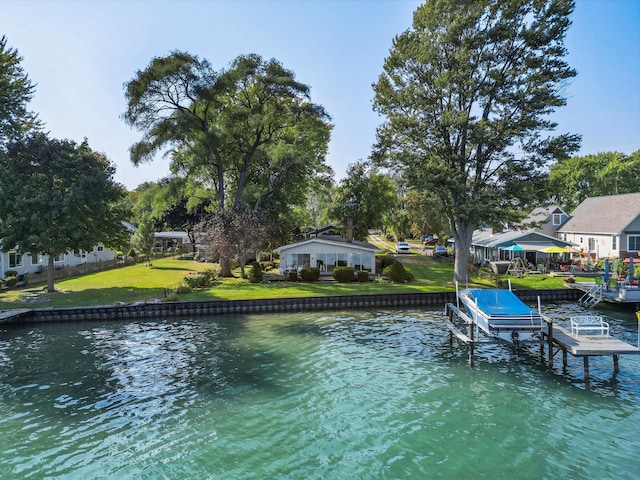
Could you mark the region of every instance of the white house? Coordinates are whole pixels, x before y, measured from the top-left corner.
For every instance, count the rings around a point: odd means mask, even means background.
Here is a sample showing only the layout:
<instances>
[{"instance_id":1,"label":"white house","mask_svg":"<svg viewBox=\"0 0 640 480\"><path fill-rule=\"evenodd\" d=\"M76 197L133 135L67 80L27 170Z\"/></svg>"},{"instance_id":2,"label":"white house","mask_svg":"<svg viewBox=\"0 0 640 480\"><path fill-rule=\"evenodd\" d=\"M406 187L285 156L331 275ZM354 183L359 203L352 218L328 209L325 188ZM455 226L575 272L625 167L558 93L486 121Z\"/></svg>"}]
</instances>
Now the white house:
<instances>
[{"instance_id":1,"label":"white house","mask_svg":"<svg viewBox=\"0 0 640 480\"><path fill-rule=\"evenodd\" d=\"M575 245L580 249L598 258L626 258L630 256L636 256L640 250L640 193L629 193L627 194L593 197L587 198L571 213L571 217L558 231L558 237Z\"/></svg>"},{"instance_id":2,"label":"white house","mask_svg":"<svg viewBox=\"0 0 640 480\"><path fill-rule=\"evenodd\" d=\"M0 251L0 278L5 279L7 271L15 271L19 276L28 273L39 273L45 270L48 263L48 256L39 254L35 254L25 253L21 254L14 250ZM116 252L107 248L102 245L97 245L90 251L81 250L77 252L68 252L54 257L54 268L73 267L87 263L97 263L116 259Z\"/></svg>"},{"instance_id":3,"label":"white house","mask_svg":"<svg viewBox=\"0 0 640 480\"><path fill-rule=\"evenodd\" d=\"M289 271L298 270L305 267L318 267L322 273L331 273L336 266L347 266L352 267L357 271L367 271L375 275L375 253L380 251L378 248L366 242L351 240L342 237L322 235L317 237L310 238L294 243L279 247L273 250L280 254L280 272L284 274Z\"/></svg>"}]
</instances>

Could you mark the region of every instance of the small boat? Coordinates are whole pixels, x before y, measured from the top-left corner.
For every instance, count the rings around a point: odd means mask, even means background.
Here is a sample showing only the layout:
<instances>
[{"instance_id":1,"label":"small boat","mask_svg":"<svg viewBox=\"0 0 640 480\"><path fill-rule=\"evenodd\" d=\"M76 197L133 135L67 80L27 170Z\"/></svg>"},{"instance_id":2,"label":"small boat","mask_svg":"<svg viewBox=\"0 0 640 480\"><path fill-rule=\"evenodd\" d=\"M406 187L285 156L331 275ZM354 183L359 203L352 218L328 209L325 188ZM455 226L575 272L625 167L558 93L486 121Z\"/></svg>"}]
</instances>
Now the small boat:
<instances>
[{"instance_id":1,"label":"small boat","mask_svg":"<svg viewBox=\"0 0 640 480\"><path fill-rule=\"evenodd\" d=\"M536 310L528 306L517 297L511 290L493 289L465 289L458 292L458 299L463 305L470 319L482 330L489 335L496 336L508 342L517 343L531 338L541 333L544 327L544 320L539 308Z\"/></svg>"}]
</instances>

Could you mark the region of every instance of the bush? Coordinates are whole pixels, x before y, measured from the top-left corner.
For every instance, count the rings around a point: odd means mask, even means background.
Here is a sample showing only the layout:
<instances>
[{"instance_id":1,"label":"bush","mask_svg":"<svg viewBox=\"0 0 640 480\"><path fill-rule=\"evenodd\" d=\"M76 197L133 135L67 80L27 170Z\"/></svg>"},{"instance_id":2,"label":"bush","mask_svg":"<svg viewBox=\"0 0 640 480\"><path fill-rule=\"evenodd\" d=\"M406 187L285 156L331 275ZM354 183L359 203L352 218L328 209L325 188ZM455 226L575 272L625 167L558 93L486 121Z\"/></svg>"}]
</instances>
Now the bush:
<instances>
[{"instance_id":1,"label":"bush","mask_svg":"<svg viewBox=\"0 0 640 480\"><path fill-rule=\"evenodd\" d=\"M396 260L392 255L385 255L381 256L377 256L376 259L376 270L377 272L381 272L387 267L392 265Z\"/></svg>"},{"instance_id":2,"label":"bush","mask_svg":"<svg viewBox=\"0 0 640 480\"><path fill-rule=\"evenodd\" d=\"M184 277L184 281L187 286L192 289L199 288L205 284L205 276L199 273L197 274L189 275Z\"/></svg>"},{"instance_id":3,"label":"bush","mask_svg":"<svg viewBox=\"0 0 640 480\"><path fill-rule=\"evenodd\" d=\"M288 279L293 282L297 281L297 272L295 271L290 271L288 274Z\"/></svg>"},{"instance_id":4,"label":"bush","mask_svg":"<svg viewBox=\"0 0 640 480\"><path fill-rule=\"evenodd\" d=\"M360 282L366 282L368 281L369 273L368 271L358 271L357 274L357 280Z\"/></svg>"},{"instance_id":5,"label":"bush","mask_svg":"<svg viewBox=\"0 0 640 480\"><path fill-rule=\"evenodd\" d=\"M18 275L16 270L7 270L5 273L5 277L17 277L17 275Z\"/></svg>"},{"instance_id":6,"label":"bush","mask_svg":"<svg viewBox=\"0 0 640 480\"><path fill-rule=\"evenodd\" d=\"M7 287L12 287L16 285L18 281L18 280L17 276L7 276L5 280L5 283Z\"/></svg>"},{"instance_id":7,"label":"bush","mask_svg":"<svg viewBox=\"0 0 640 480\"><path fill-rule=\"evenodd\" d=\"M354 271L353 267L335 267L333 271L333 275L334 279L340 283L346 283L354 281Z\"/></svg>"},{"instance_id":8,"label":"bush","mask_svg":"<svg viewBox=\"0 0 640 480\"><path fill-rule=\"evenodd\" d=\"M187 285L181 285L177 288L176 293L179 294L185 294L190 293L192 292L192 288Z\"/></svg>"},{"instance_id":9,"label":"bush","mask_svg":"<svg viewBox=\"0 0 640 480\"><path fill-rule=\"evenodd\" d=\"M263 278L263 274L261 266L259 262L255 261L251 264L251 267L248 274L248 278L251 283L259 283L261 282Z\"/></svg>"},{"instance_id":10,"label":"bush","mask_svg":"<svg viewBox=\"0 0 640 480\"><path fill-rule=\"evenodd\" d=\"M392 282L397 283L404 283L413 280L414 278L413 274L402 265L402 263L396 260L391 266L386 267L383 271L383 275L388 277Z\"/></svg>"},{"instance_id":11,"label":"bush","mask_svg":"<svg viewBox=\"0 0 640 480\"><path fill-rule=\"evenodd\" d=\"M320 276L320 269L311 267L312 268L303 268L301 271L301 278L302 280L307 282L311 282L319 280Z\"/></svg>"},{"instance_id":12,"label":"bush","mask_svg":"<svg viewBox=\"0 0 640 480\"><path fill-rule=\"evenodd\" d=\"M165 301L172 302L178 301L178 294L175 292L171 292L165 297Z\"/></svg>"}]
</instances>

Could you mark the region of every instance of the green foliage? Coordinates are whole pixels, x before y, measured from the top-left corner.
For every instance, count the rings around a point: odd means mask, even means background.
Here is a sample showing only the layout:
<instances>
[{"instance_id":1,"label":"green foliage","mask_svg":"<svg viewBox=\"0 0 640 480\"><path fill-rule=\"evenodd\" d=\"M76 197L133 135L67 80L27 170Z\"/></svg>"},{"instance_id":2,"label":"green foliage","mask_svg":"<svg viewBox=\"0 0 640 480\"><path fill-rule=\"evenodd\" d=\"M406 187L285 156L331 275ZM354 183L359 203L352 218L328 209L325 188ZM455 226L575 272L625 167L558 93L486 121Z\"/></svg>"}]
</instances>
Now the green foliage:
<instances>
[{"instance_id":1,"label":"green foliage","mask_svg":"<svg viewBox=\"0 0 640 480\"><path fill-rule=\"evenodd\" d=\"M185 276L183 280L184 284L188 286L191 289L195 289L200 288L211 285L215 280L217 276L216 271L212 269L205 269L203 271Z\"/></svg>"},{"instance_id":2,"label":"green foliage","mask_svg":"<svg viewBox=\"0 0 640 480\"><path fill-rule=\"evenodd\" d=\"M360 282L367 282L369 278L369 272L365 271L358 271L357 274L357 280Z\"/></svg>"},{"instance_id":3,"label":"green foliage","mask_svg":"<svg viewBox=\"0 0 640 480\"><path fill-rule=\"evenodd\" d=\"M303 268L300 273L301 278L302 280L307 282L311 282L319 280L320 276L320 269L315 267L309 267L307 268Z\"/></svg>"},{"instance_id":4,"label":"green foliage","mask_svg":"<svg viewBox=\"0 0 640 480\"><path fill-rule=\"evenodd\" d=\"M137 254L136 251L132 248L128 250L127 257L134 258L138 255Z\"/></svg>"},{"instance_id":5,"label":"green foliage","mask_svg":"<svg viewBox=\"0 0 640 480\"><path fill-rule=\"evenodd\" d=\"M115 166L108 161L105 156L91 150L86 141L79 145L71 141L50 139L43 133L35 133L10 145L6 155L0 156L0 216L0 237L5 245L14 246L20 252L42 253L49 256L49 290L53 290L53 257L69 250L92 250L94 246L102 243L110 247L128 243L129 234L121 222L129 216L119 204L126 192L122 186L114 182Z\"/></svg>"},{"instance_id":6,"label":"green foliage","mask_svg":"<svg viewBox=\"0 0 640 480\"><path fill-rule=\"evenodd\" d=\"M21 138L32 129L39 129L41 125L35 114L27 110L27 104L32 99L35 89L24 70L20 64L22 60L17 51L7 46L7 38L3 35L0 39L0 152L3 152L8 144Z\"/></svg>"},{"instance_id":7,"label":"green foliage","mask_svg":"<svg viewBox=\"0 0 640 480\"><path fill-rule=\"evenodd\" d=\"M628 156L617 152L598 153L597 155L578 156L566 159L562 159L552 166L549 176L549 190L554 200L565 210L570 212L588 197L640 192L640 150Z\"/></svg>"},{"instance_id":8,"label":"green foliage","mask_svg":"<svg viewBox=\"0 0 640 480\"><path fill-rule=\"evenodd\" d=\"M18 275L17 271L15 270L7 270L5 273L5 277L9 277L13 276L14 277Z\"/></svg>"},{"instance_id":9,"label":"green foliage","mask_svg":"<svg viewBox=\"0 0 640 480\"><path fill-rule=\"evenodd\" d=\"M292 271L288 272L288 280L292 282L296 282L298 280L298 276L296 271Z\"/></svg>"},{"instance_id":10,"label":"green foliage","mask_svg":"<svg viewBox=\"0 0 640 480\"><path fill-rule=\"evenodd\" d=\"M260 263L256 261L254 261L251 265L251 267L249 271L248 278L251 283L258 283L262 281L263 277L263 272Z\"/></svg>"},{"instance_id":11,"label":"green foliage","mask_svg":"<svg viewBox=\"0 0 640 480\"><path fill-rule=\"evenodd\" d=\"M144 213L140 219L137 230L132 240L133 245L141 255L147 259L148 265L150 265L150 261L156 245L155 232L155 227L151 215L148 213Z\"/></svg>"},{"instance_id":12,"label":"green foliage","mask_svg":"<svg viewBox=\"0 0 640 480\"><path fill-rule=\"evenodd\" d=\"M5 283L7 287L12 287L16 285L18 281L17 277L15 276L7 276L5 279Z\"/></svg>"},{"instance_id":13,"label":"green foliage","mask_svg":"<svg viewBox=\"0 0 640 480\"><path fill-rule=\"evenodd\" d=\"M165 301L170 302L175 302L179 300L178 293L179 292L171 292L165 297ZM186 293L190 293L188 292L183 292Z\"/></svg>"},{"instance_id":14,"label":"green foliage","mask_svg":"<svg viewBox=\"0 0 640 480\"><path fill-rule=\"evenodd\" d=\"M396 258L392 255L377 255L375 259L376 263L376 272L381 272L387 267L393 264L396 260Z\"/></svg>"},{"instance_id":15,"label":"green foliage","mask_svg":"<svg viewBox=\"0 0 640 480\"><path fill-rule=\"evenodd\" d=\"M565 104L563 84L576 74L565 61L564 36L569 26L574 4L573 0L519 0L464 2L457 0L442 0L425 2L414 14L413 27L396 37L382 73L375 85L374 109L387 118L378 131L378 142L373 157L377 164L391 167L403 175L409 188L430 193L437 202L434 206L445 215L459 247L455 265L455 278L460 281L468 280L467 268L472 231L482 223L493 225L500 221L512 222L521 220L522 206L534 203L544 191L547 164L559 158L566 158L579 148L579 136L563 135L553 138L546 134L557 126L549 120L549 113Z\"/></svg>"},{"instance_id":16,"label":"green foliage","mask_svg":"<svg viewBox=\"0 0 640 480\"><path fill-rule=\"evenodd\" d=\"M331 215L335 220L336 224L343 225L348 217L353 220L353 239L365 241L370 229L383 229L384 221L397 203L397 197L394 184L389 176L378 172L376 168L363 162L359 162L348 166L347 175L336 189Z\"/></svg>"},{"instance_id":17,"label":"green foliage","mask_svg":"<svg viewBox=\"0 0 640 480\"><path fill-rule=\"evenodd\" d=\"M348 283L354 281L354 271L353 267L335 267L333 271L333 276L336 281L340 283Z\"/></svg>"},{"instance_id":18,"label":"green foliage","mask_svg":"<svg viewBox=\"0 0 640 480\"><path fill-rule=\"evenodd\" d=\"M405 283L413 280L414 278L413 274L407 269L402 265L402 263L396 260L391 266L386 267L383 271L383 275L390 279L393 283Z\"/></svg>"}]
</instances>

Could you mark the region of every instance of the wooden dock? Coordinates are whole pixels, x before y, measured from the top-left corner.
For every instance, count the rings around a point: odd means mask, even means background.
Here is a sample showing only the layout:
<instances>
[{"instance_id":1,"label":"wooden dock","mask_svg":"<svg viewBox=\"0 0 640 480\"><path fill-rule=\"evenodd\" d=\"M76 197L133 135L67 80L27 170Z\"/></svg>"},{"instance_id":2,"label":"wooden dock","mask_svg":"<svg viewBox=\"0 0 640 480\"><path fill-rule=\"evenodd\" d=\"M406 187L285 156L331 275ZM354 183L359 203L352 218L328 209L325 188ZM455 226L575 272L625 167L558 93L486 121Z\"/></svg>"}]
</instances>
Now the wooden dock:
<instances>
[{"instance_id":1,"label":"wooden dock","mask_svg":"<svg viewBox=\"0 0 640 480\"><path fill-rule=\"evenodd\" d=\"M543 331L543 336L546 340L549 347L549 365L553 368L553 357L561 350L563 354L563 369L567 368L567 359L568 353L575 357L583 357L584 372L585 380L589 380L589 357L602 356L613 356L614 372L619 372L619 359L620 355L636 355L640 354L640 349L634 346L608 335L575 335L566 329L548 322L546 331Z\"/></svg>"},{"instance_id":2,"label":"wooden dock","mask_svg":"<svg viewBox=\"0 0 640 480\"><path fill-rule=\"evenodd\" d=\"M583 358L585 380L589 381L589 358L599 356L613 356L614 372L619 372L619 356L624 355L640 355L640 348L608 335L591 335L587 334L577 335L566 329L552 322L550 318L545 317L546 328L542 330L542 338L529 340L525 343L540 344L540 356L544 359L544 345L548 345L548 365L553 368L554 357L557 353L562 352L563 360L563 370L567 368L568 355ZM473 367L474 344L499 343L474 338L474 330L476 330L473 320L453 304L447 304L445 308L445 323L450 333L450 345L454 337L468 346L469 354L469 366ZM461 330L462 326L466 327L466 333Z\"/></svg>"}]
</instances>

